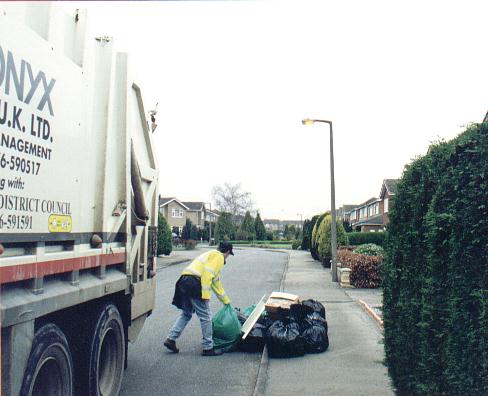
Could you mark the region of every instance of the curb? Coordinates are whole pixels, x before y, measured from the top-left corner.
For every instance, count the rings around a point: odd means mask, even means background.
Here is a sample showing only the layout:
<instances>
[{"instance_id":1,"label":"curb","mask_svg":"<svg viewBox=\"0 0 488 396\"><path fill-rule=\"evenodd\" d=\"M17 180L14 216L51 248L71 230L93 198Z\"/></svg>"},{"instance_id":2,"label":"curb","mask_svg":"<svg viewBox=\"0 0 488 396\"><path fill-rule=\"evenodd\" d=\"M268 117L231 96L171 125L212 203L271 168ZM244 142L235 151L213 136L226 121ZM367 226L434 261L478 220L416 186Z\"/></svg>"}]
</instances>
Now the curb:
<instances>
[{"instance_id":1,"label":"curb","mask_svg":"<svg viewBox=\"0 0 488 396\"><path fill-rule=\"evenodd\" d=\"M252 395L255 396L264 396L266 387L267 378L267 374L269 366L269 358L267 348L265 344L263 351L258 371L258 373L254 389ZM287 254L287 258L280 281L280 291L283 291L284 286L284 282L288 268L290 259L290 252L282 252ZM279 251L280 253L283 251Z\"/></svg>"},{"instance_id":2,"label":"curb","mask_svg":"<svg viewBox=\"0 0 488 396\"><path fill-rule=\"evenodd\" d=\"M161 270L162 269L175 265L191 261L191 259L187 258L183 258L185 259L180 259L173 261L169 263L164 263L166 264L157 267L157 271Z\"/></svg>"},{"instance_id":3,"label":"curb","mask_svg":"<svg viewBox=\"0 0 488 396\"><path fill-rule=\"evenodd\" d=\"M383 328L383 321L374 311L367 303L362 300L357 300L358 304L363 307L363 309L367 312L369 316L371 316L380 327L381 328Z\"/></svg>"}]
</instances>

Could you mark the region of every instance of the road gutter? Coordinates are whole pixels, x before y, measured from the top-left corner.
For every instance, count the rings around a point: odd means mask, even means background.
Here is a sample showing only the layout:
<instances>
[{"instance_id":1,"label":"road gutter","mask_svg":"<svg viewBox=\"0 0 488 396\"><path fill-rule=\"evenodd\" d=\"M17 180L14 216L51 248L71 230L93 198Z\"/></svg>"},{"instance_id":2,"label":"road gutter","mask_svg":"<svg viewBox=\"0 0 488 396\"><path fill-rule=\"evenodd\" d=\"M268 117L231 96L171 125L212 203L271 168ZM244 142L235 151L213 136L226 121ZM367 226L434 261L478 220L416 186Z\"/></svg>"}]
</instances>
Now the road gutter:
<instances>
[{"instance_id":1,"label":"road gutter","mask_svg":"<svg viewBox=\"0 0 488 396\"><path fill-rule=\"evenodd\" d=\"M267 376L269 365L269 361L268 350L265 344L263 351L258 371L258 373L255 385L253 392L253 396L264 396L266 388ZM287 260L285 264L284 269L280 281L280 291L284 292L284 283L289 264L290 258L290 252L276 251L274 252L287 253Z\"/></svg>"}]
</instances>

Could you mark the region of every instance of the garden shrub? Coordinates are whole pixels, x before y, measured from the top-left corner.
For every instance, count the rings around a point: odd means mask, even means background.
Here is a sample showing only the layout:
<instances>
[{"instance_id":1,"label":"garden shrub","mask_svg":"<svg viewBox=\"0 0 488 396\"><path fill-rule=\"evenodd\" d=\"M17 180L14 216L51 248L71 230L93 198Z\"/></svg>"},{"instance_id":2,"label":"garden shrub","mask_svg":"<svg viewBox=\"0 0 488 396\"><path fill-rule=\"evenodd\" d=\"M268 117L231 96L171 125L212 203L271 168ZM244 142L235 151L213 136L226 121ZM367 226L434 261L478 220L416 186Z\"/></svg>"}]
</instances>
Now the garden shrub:
<instances>
[{"instance_id":1,"label":"garden shrub","mask_svg":"<svg viewBox=\"0 0 488 396\"><path fill-rule=\"evenodd\" d=\"M187 239L189 240L183 240L183 244L185 249L187 250L191 250L195 249L196 245L197 245L197 241L195 240Z\"/></svg>"},{"instance_id":2,"label":"garden shrub","mask_svg":"<svg viewBox=\"0 0 488 396\"><path fill-rule=\"evenodd\" d=\"M358 254L363 254L371 256L384 256L384 250L382 247L375 244L370 243L368 244L364 244L357 246L357 248L353 251Z\"/></svg>"},{"instance_id":3,"label":"garden shrub","mask_svg":"<svg viewBox=\"0 0 488 396\"><path fill-rule=\"evenodd\" d=\"M380 246L384 246L384 241L386 234L385 232L349 232L347 234L350 245L358 245L370 243L373 243Z\"/></svg>"},{"instance_id":4,"label":"garden shrub","mask_svg":"<svg viewBox=\"0 0 488 396\"><path fill-rule=\"evenodd\" d=\"M318 229L321 223L325 217L327 213L327 212L318 216L313 228L312 233L310 248L310 250L312 257L316 260L320 260L320 258L318 252L318 242L317 244Z\"/></svg>"},{"instance_id":5,"label":"garden shrub","mask_svg":"<svg viewBox=\"0 0 488 396\"><path fill-rule=\"evenodd\" d=\"M311 247L312 232L315 224L319 216L317 215L313 216L311 220L306 219L303 224L302 240L301 245L301 249L304 250L309 250Z\"/></svg>"},{"instance_id":6,"label":"garden shrub","mask_svg":"<svg viewBox=\"0 0 488 396\"><path fill-rule=\"evenodd\" d=\"M338 250L338 262L340 262L343 268L351 268L350 279L351 285L358 288L376 288L381 286L382 282L381 270L383 260L382 256L375 256L363 254L359 254L345 249Z\"/></svg>"},{"instance_id":7,"label":"garden shrub","mask_svg":"<svg viewBox=\"0 0 488 396\"><path fill-rule=\"evenodd\" d=\"M293 240L292 243L292 249L295 250L299 249L301 244L301 241L299 240Z\"/></svg>"},{"instance_id":8,"label":"garden shrub","mask_svg":"<svg viewBox=\"0 0 488 396\"><path fill-rule=\"evenodd\" d=\"M488 266L486 261L488 248L488 123L473 125L453 140L432 145L425 156L415 160L405 168L389 213L390 221L386 246L386 258L384 263L383 298L384 338L386 362L390 376L399 395L487 395L488 390Z\"/></svg>"},{"instance_id":9,"label":"garden shrub","mask_svg":"<svg viewBox=\"0 0 488 396\"><path fill-rule=\"evenodd\" d=\"M157 255L169 255L172 250L172 241L171 230L166 220L160 212L158 218L157 244Z\"/></svg>"},{"instance_id":10,"label":"garden shrub","mask_svg":"<svg viewBox=\"0 0 488 396\"><path fill-rule=\"evenodd\" d=\"M330 267L330 261L332 257L331 248L331 231L332 219L330 214L327 214L324 219L321 223L319 227L317 236L318 252L321 262L324 267ZM337 245L347 244L347 237L344 229L341 223L336 223L336 235Z\"/></svg>"}]
</instances>

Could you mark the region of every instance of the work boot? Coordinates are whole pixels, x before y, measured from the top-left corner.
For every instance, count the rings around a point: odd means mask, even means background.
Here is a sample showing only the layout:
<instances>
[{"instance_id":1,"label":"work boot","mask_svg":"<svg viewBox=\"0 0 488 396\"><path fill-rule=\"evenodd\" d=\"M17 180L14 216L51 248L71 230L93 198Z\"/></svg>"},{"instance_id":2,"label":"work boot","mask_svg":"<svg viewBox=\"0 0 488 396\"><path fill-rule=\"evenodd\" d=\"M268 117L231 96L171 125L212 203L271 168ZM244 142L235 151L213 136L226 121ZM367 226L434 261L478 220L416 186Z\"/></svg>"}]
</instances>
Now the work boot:
<instances>
[{"instance_id":1,"label":"work boot","mask_svg":"<svg viewBox=\"0 0 488 396\"><path fill-rule=\"evenodd\" d=\"M175 353L178 353L179 351L180 350L176 347L176 343L175 341L168 338L164 341L164 346L170 350Z\"/></svg>"},{"instance_id":2,"label":"work boot","mask_svg":"<svg viewBox=\"0 0 488 396\"><path fill-rule=\"evenodd\" d=\"M213 348L209 349L205 349L202 352L202 356L218 356L223 354L224 353L220 350L217 350Z\"/></svg>"}]
</instances>

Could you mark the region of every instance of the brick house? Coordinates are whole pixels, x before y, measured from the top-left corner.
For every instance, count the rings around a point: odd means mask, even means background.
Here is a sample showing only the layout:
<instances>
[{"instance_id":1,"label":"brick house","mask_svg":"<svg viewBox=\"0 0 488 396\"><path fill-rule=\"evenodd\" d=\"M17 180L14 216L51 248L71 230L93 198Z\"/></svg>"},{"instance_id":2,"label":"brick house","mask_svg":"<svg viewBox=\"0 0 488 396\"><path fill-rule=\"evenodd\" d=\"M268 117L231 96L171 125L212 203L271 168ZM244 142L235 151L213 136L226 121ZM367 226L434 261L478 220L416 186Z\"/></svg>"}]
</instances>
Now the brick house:
<instances>
[{"instance_id":1,"label":"brick house","mask_svg":"<svg viewBox=\"0 0 488 396\"><path fill-rule=\"evenodd\" d=\"M338 212L338 216L341 215L345 221L348 221L354 231L368 232L373 231L384 231L389 221L388 216L388 212L391 201L395 194L398 181L398 179L386 179L383 180L379 198L373 197L359 205L349 208L350 205L344 205Z\"/></svg>"},{"instance_id":2,"label":"brick house","mask_svg":"<svg viewBox=\"0 0 488 396\"><path fill-rule=\"evenodd\" d=\"M397 189L398 179L385 179L383 181L380 193L380 197L382 208L384 224L385 226L389 223L389 219L388 214L390 204L392 199L396 193Z\"/></svg>"},{"instance_id":3,"label":"brick house","mask_svg":"<svg viewBox=\"0 0 488 396\"><path fill-rule=\"evenodd\" d=\"M353 230L363 232L383 230L383 215L381 209L381 200L375 197L372 197L363 203L357 206L348 212L349 222Z\"/></svg>"}]
</instances>

